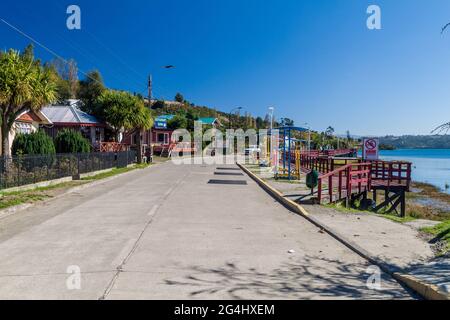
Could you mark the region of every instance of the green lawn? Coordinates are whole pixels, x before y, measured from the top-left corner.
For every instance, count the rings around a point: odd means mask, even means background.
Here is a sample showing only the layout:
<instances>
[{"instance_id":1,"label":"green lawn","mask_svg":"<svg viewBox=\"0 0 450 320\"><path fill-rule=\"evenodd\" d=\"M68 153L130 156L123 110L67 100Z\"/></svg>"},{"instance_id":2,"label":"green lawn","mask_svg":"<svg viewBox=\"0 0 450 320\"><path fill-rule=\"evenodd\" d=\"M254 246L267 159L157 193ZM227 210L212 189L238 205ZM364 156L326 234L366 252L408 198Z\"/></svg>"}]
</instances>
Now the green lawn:
<instances>
[{"instance_id":1,"label":"green lawn","mask_svg":"<svg viewBox=\"0 0 450 320\"><path fill-rule=\"evenodd\" d=\"M426 233L430 234L434 236L436 241L443 241L447 243L447 247L446 251L450 251L450 220L447 220L433 227L431 227L423 228L422 231Z\"/></svg>"},{"instance_id":2,"label":"green lawn","mask_svg":"<svg viewBox=\"0 0 450 320\"><path fill-rule=\"evenodd\" d=\"M149 166L148 164L144 164L140 165L124 168L114 168L113 170L90 177L85 178L80 181L72 181L66 182L44 187L40 187L29 190L9 192L0 192L0 209L4 209L15 206L28 203L33 203L51 198L67 189L94 181L103 179L138 169L143 169Z\"/></svg>"},{"instance_id":3,"label":"green lawn","mask_svg":"<svg viewBox=\"0 0 450 320\"><path fill-rule=\"evenodd\" d=\"M407 216L403 218L395 214L381 214L375 213L371 211L366 210L366 211L361 210L352 208L348 208L343 205L339 203L340 204L329 204L324 206L335 209L341 212L350 214L351 213L355 214L362 213L373 215L387 219L399 223L404 223L416 220L417 218L409 216Z\"/></svg>"},{"instance_id":4,"label":"green lawn","mask_svg":"<svg viewBox=\"0 0 450 320\"><path fill-rule=\"evenodd\" d=\"M147 164L141 164L139 165L135 165L130 167L120 168L114 168L110 171L102 173L92 176L83 178L82 180L85 181L92 181L99 180L111 177L116 175L121 174L138 169L142 169L146 168L151 165Z\"/></svg>"}]
</instances>

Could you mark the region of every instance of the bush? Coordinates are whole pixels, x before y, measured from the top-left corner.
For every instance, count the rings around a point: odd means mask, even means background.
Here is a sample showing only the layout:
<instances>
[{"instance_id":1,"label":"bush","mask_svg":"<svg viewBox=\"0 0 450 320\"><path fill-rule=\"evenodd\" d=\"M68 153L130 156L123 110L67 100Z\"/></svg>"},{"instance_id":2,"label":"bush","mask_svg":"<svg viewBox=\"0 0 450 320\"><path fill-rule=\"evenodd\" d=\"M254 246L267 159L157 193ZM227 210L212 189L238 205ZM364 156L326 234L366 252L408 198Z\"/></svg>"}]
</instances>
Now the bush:
<instances>
[{"instance_id":1,"label":"bush","mask_svg":"<svg viewBox=\"0 0 450 320\"><path fill-rule=\"evenodd\" d=\"M167 125L168 129L173 130L182 129L186 129L188 124L188 120L184 117L181 115L176 115L176 116L167 122Z\"/></svg>"},{"instance_id":2,"label":"bush","mask_svg":"<svg viewBox=\"0 0 450 320\"><path fill-rule=\"evenodd\" d=\"M39 131L29 134L17 134L13 142L12 147L12 155L39 155L54 154L56 153L55 146L52 139L43 131L39 130Z\"/></svg>"},{"instance_id":3,"label":"bush","mask_svg":"<svg viewBox=\"0 0 450 320\"><path fill-rule=\"evenodd\" d=\"M91 151L91 147L89 141L82 136L80 132L68 129L64 129L59 131L54 141L57 153L87 153Z\"/></svg>"}]
</instances>

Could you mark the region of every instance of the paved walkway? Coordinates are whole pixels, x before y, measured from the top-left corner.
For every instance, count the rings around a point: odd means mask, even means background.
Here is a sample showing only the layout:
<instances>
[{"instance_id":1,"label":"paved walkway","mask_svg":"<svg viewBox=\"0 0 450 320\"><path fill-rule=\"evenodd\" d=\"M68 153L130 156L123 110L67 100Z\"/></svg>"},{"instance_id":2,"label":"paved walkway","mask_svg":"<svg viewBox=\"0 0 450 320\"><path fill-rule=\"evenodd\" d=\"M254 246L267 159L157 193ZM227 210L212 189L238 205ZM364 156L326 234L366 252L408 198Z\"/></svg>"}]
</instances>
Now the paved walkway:
<instances>
[{"instance_id":1,"label":"paved walkway","mask_svg":"<svg viewBox=\"0 0 450 320\"><path fill-rule=\"evenodd\" d=\"M169 162L143 170L135 171L91 188L86 189L24 211L0 220L0 299L254 299L371 299L412 298L401 286L383 273L382 291L367 288L367 263L357 255L300 217L288 211L265 193L248 176L214 175L215 171L238 173L238 171L216 170L217 166L175 166ZM70 265L81 269L81 290L69 290L66 284L74 279L67 272ZM209 179L246 181L247 185L208 184Z\"/></svg>"},{"instance_id":2,"label":"paved walkway","mask_svg":"<svg viewBox=\"0 0 450 320\"><path fill-rule=\"evenodd\" d=\"M344 213L333 208L311 204L307 201L299 201L312 217L341 235L346 239L356 244L375 257L393 266L402 268L405 273L413 275L427 283L437 285L443 292L450 293L450 260L449 256L436 259L431 247L418 232L421 227L434 225L439 222L424 220L417 220L403 224L391 221L385 218L376 215L360 212ZM281 192L290 199L296 201L307 197L310 192L303 181L294 183L275 181L267 170L260 171L254 166L250 166L254 173L263 178L273 187Z\"/></svg>"}]
</instances>

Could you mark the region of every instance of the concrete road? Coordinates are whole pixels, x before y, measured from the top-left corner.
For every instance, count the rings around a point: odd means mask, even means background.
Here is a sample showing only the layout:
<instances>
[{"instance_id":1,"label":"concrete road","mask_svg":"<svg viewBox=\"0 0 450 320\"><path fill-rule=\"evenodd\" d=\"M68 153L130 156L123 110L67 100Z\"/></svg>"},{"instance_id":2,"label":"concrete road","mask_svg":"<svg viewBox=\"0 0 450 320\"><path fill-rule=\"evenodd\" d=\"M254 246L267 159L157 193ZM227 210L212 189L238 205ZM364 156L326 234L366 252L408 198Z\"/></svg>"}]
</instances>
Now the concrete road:
<instances>
[{"instance_id":1,"label":"concrete road","mask_svg":"<svg viewBox=\"0 0 450 320\"><path fill-rule=\"evenodd\" d=\"M300 217L290 212L265 193L248 176L228 175L240 171L216 170L217 166L176 166L169 162L143 170L135 171L99 185L82 190L0 220L0 299L262 299L372 299L411 298L410 294L386 275L382 275L381 290L369 289L366 285L368 264L354 253ZM247 181L247 185L208 184L210 179ZM215 175L215 171L221 172L225 175Z\"/></svg>"}]
</instances>

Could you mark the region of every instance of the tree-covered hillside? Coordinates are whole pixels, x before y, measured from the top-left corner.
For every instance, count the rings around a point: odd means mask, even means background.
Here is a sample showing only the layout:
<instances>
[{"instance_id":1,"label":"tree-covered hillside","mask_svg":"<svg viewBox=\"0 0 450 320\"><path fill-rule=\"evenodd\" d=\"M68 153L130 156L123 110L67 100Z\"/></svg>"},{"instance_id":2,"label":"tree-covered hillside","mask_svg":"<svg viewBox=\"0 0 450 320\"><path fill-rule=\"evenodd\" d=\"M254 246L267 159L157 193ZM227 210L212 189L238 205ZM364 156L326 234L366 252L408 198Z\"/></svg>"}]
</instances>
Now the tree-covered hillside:
<instances>
[{"instance_id":1,"label":"tree-covered hillside","mask_svg":"<svg viewBox=\"0 0 450 320\"><path fill-rule=\"evenodd\" d=\"M398 137L392 136L380 137L380 144L391 145L398 149L450 149L450 135L434 135L418 136L407 135Z\"/></svg>"}]
</instances>

